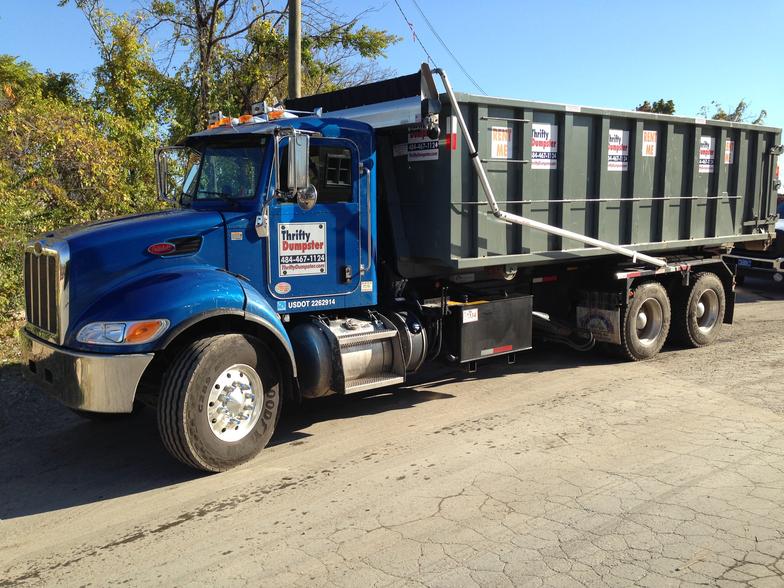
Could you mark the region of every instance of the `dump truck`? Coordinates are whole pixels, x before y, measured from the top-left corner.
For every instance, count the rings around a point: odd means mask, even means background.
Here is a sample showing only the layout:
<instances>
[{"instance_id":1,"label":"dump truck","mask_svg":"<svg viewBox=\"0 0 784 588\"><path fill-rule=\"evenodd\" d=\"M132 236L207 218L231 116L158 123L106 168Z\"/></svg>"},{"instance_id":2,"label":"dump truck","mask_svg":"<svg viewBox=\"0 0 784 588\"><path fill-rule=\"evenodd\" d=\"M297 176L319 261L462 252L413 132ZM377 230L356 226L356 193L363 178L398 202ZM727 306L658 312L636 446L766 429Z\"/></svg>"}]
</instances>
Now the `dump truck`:
<instances>
[{"instance_id":1,"label":"dump truck","mask_svg":"<svg viewBox=\"0 0 784 588\"><path fill-rule=\"evenodd\" d=\"M157 188L170 209L57 230L33 239L24 251L26 323L22 331L23 359L31 375L65 405L89 419L131 413L138 404L154 407L163 444L179 461L198 469L220 472L255 457L271 439L283 406L332 395L343 395L399 385L429 362L442 361L470 372L496 357L513 363L541 341L585 351L600 345L633 360L652 360L668 339L693 347L710 345L734 315L734 276L721 257L738 244L768 246L774 233L776 196L772 176L781 147L781 130L764 126L454 93L445 71L424 66L414 74L269 106L262 103L237 119L214 112L207 129L156 152Z\"/></svg>"}]
</instances>

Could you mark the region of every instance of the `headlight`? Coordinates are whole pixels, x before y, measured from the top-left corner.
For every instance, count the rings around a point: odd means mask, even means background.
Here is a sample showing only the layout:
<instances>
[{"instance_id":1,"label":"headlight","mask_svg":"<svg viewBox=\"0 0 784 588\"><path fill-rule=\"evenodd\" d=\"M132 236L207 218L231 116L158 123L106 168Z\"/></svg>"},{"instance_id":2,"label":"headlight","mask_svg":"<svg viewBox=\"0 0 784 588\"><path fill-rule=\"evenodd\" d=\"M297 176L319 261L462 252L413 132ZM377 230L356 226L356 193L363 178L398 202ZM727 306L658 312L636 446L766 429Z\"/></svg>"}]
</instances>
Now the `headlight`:
<instances>
[{"instance_id":1,"label":"headlight","mask_svg":"<svg viewBox=\"0 0 784 588\"><path fill-rule=\"evenodd\" d=\"M170 323L165 319L150 320L127 322L97 322L88 324L80 330L77 336L77 341L90 344L109 345L132 345L150 342L159 337L168 327Z\"/></svg>"}]
</instances>

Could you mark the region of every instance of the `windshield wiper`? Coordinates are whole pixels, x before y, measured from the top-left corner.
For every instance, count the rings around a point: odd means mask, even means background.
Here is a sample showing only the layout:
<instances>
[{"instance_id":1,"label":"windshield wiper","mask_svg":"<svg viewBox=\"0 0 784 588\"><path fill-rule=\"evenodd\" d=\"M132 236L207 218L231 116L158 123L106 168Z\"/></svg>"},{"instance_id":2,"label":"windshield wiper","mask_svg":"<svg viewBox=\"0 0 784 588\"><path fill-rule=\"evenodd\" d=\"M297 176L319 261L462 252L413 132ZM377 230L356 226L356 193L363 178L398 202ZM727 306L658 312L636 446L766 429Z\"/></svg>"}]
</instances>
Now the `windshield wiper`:
<instances>
[{"instance_id":1,"label":"windshield wiper","mask_svg":"<svg viewBox=\"0 0 784 588\"><path fill-rule=\"evenodd\" d=\"M229 204L235 208L238 206L237 199L233 197L233 195L229 193L220 191L200 190L196 194L207 194L217 196L217 198Z\"/></svg>"}]
</instances>

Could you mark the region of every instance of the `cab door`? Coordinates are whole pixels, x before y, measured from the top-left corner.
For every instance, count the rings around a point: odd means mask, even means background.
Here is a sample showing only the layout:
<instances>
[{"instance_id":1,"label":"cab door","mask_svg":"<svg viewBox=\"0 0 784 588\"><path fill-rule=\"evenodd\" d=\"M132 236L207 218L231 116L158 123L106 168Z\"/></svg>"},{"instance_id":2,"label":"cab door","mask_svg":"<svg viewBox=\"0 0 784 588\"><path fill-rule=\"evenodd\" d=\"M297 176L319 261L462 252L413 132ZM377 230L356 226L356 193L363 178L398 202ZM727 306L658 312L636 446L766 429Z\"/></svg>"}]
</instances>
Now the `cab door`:
<instances>
[{"instance_id":1,"label":"cab door","mask_svg":"<svg viewBox=\"0 0 784 588\"><path fill-rule=\"evenodd\" d=\"M341 307L345 306L344 297L356 291L360 284L361 230L360 221L362 217L359 174L359 154L355 144L349 140L334 138L312 138L310 143L309 166L309 180L316 188L318 196L315 206L308 211L301 209L294 198L273 199L269 210L268 271L268 288L270 295L276 299L278 312L296 312ZM286 173L286 139L281 142L281 174Z\"/></svg>"}]
</instances>

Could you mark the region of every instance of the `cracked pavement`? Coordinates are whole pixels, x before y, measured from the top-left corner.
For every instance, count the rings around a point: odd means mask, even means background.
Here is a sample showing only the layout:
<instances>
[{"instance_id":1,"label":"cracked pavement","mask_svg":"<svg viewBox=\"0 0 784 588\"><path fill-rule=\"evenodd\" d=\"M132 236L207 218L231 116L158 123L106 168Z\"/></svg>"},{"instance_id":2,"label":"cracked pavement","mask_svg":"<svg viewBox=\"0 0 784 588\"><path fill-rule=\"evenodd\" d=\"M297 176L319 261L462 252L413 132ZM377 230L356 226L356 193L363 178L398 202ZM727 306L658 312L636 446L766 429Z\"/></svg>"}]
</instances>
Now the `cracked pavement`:
<instances>
[{"instance_id":1,"label":"cracked pavement","mask_svg":"<svg viewBox=\"0 0 784 588\"><path fill-rule=\"evenodd\" d=\"M752 277L739 295L735 326L726 328L715 347L693 350L666 350L653 362L629 363L597 353L582 354L555 347L519 354L516 366L491 361L470 376L446 369L430 370L403 387L314 403L285 419L271 446L259 458L234 471L211 476L192 473L164 454L150 410L123 422L100 425L83 422L20 381L18 367L0 369L0 383L8 395L0 410L0 585L167 585L384 586L784 586L784 388L780 371L784 358L784 290Z\"/></svg>"}]
</instances>

